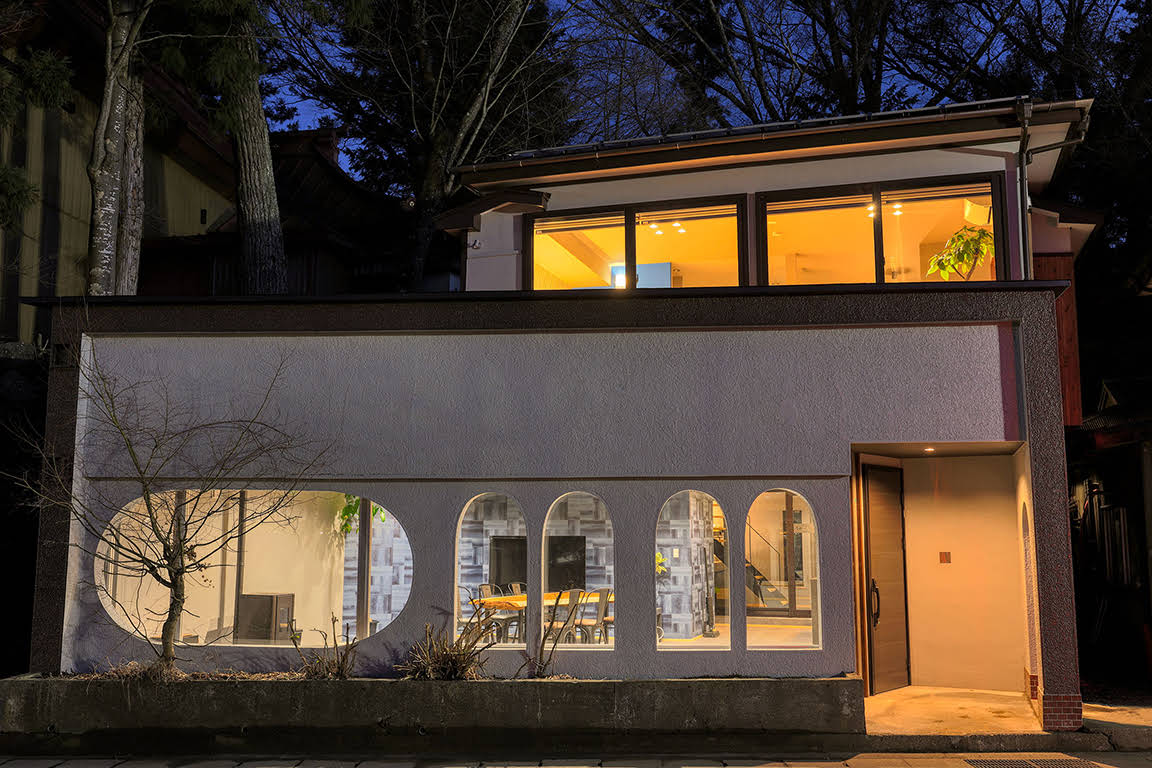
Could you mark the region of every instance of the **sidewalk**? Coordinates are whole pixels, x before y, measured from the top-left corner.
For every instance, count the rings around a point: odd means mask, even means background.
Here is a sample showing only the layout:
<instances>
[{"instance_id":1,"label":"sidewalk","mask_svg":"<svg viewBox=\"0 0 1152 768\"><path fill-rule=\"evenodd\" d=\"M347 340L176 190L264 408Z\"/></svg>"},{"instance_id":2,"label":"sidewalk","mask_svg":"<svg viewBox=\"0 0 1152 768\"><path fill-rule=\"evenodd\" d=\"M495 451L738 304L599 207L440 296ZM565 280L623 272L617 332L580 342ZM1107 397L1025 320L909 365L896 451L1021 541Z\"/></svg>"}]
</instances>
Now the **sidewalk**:
<instances>
[{"instance_id":1,"label":"sidewalk","mask_svg":"<svg viewBox=\"0 0 1152 768\"><path fill-rule=\"evenodd\" d=\"M1152 768L1152 751L1122 753L1003 753L909 754L860 754L852 756L834 756L820 755L768 758L761 760L733 759L636 759L605 758L601 760L580 760L548 759L514 762L393 760L386 761L303 758L248 760L181 758L177 757L130 760L110 758L0 758L0 768L531 768L539 766L545 768L761 768L948 768Z\"/></svg>"}]
</instances>

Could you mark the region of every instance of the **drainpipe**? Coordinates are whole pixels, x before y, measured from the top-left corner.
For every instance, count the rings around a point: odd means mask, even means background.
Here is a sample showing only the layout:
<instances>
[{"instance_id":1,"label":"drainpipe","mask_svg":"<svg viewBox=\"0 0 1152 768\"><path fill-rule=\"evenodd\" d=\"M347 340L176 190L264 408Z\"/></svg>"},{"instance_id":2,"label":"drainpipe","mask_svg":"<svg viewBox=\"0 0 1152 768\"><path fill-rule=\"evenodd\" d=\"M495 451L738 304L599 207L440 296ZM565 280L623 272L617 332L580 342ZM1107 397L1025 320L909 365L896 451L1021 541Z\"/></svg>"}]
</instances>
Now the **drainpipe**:
<instances>
[{"instance_id":1,"label":"drainpipe","mask_svg":"<svg viewBox=\"0 0 1152 768\"><path fill-rule=\"evenodd\" d=\"M1018 184L1021 232L1020 238L1023 260L1023 276L1025 280L1033 280L1033 257L1031 251L1030 224L1030 207L1027 183L1027 166L1030 161L1029 152L1029 127L1033 106L1029 99L1021 98L1016 101L1015 107L1020 127L1020 137L1017 158L1017 178Z\"/></svg>"},{"instance_id":2,"label":"drainpipe","mask_svg":"<svg viewBox=\"0 0 1152 768\"><path fill-rule=\"evenodd\" d=\"M1024 257L1024 279L1033 279L1033 255L1031 251L1030 222L1030 205L1027 185L1028 181L1027 168L1036 154L1078 145L1084 141L1090 118L1084 114L1074 128L1073 138L1032 148L1029 144L1028 128L1032 114L1032 105L1030 100L1021 98L1016 101L1016 111L1021 127L1020 145L1018 153L1018 175L1022 221L1021 240Z\"/></svg>"}]
</instances>

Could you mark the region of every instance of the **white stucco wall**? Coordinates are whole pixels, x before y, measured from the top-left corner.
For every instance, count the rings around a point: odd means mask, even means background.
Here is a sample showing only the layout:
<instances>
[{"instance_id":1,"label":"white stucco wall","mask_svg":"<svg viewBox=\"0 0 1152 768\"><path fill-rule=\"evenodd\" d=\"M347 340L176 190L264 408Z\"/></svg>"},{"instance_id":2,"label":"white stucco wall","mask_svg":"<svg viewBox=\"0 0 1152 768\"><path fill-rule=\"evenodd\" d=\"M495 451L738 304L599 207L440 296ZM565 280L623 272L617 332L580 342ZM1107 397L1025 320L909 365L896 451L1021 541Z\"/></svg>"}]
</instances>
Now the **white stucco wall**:
<instances>
[{"instance_id":1,"label":"white stucco wall","mask_svg":"<svg viewBox=\"0 0 1152 768\"><path fill-rule=\"evenodd\" d=\"M422 635L425 621L437 623L452 615L455 531L463 506L479 492L508 493L523 507L529 536L529 573L539 573L544 519L550 504L563 493L580 490L600 495L612 516L616 550L617 634L614 650L565 650L558 671L597 676L654 677L681 674L835 675L855 669L849 487L852 442L1018 440L1014 401L1003 390L1002 328L995 325L707 331L344 335L287 338L258 336L102 337L87 340L88 352L127 379L164 377L171 398L208 417L244 409L267 385L268 370L283 358L288 362L268 417L332 447L308 487L368 496L390 510L408 532L414 560L411 596L396 622L361 645L362 664L381 663ZM654 619L653 530L661 506L672 493L692 488L714 495L727 514L733 551L743 551L743 517L759 492L787 487L809 499L819 528L823 647L814 651L747 651L742 600L733 605L731 651L657 654ZM148 652L103 621L100 605L78 587L71 590L65 620L64 669L79 668ZM128 503L140 493L124 480L122 457L97 451L80 419L78 492L95 489ZM206 664L266 668L292 660L291 650L218 647L202 658ZM69 583L91 579L92 560L73 548ZM490 671L510 673L522 662L518 652L495 653ZM539 600L539 581L529 585L530 600Z\"/></svg>"}]
</instances>

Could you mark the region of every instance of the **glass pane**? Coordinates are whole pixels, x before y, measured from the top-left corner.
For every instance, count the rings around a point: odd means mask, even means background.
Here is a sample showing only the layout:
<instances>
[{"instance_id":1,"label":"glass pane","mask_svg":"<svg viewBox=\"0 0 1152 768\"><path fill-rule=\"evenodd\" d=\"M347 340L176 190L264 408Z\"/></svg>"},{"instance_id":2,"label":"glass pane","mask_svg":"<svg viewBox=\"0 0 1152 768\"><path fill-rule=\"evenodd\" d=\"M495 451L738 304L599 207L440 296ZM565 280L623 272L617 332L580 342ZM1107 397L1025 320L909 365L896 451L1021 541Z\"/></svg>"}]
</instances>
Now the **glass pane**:
<instances>
[{"instance_id":1,"label":"glass pane","mask_svg":"<svg viewBox=\"0 0 1152 768\"><path fill-rule=\"evenodd\" d=\"M787 490L774 490L760 494L749 510L745 534L746 559L744 579L747 616L747 642L749 648L819 647L819 604L818 553L815 523L810 506L802 496Z\"/></svg>"},{"instance_id":2,"label":"glass pane","mask_svg":"<svg viewBox=\"0 0 1152 768\"><path fill-rule=\"evenodd\" d=\"M729 544L723 512L718 502L709 495L698 491L683 491L672 496L663 506L657 523L655 556L657 627L658 644L662 650L725 649L730 648L728 548Z\"/></svg>"},{"instance_id":3,"label":"glass pane","mask_svg":"<svg viewBox=\"0 0 1152 768\"><path fill-rule=\"evenodd\" d=\"M535 289L625 288L625 243L624 218L622 212L605 215L540 219L535 221L533 239L533 285Z\"/></svg>"},{"instance_id":4,"label":"glass pane","mask_svg":"<svg viewBox=\"0 0 1152 768\"><path fill-rule=\"evenodd\" d=\"M369 567L369 586L367 635L374 634L390 624L399 614L406 603L411 590L413 567L411 547L402 526L393 514L376 503L372 503ZM342 626L351 628L351 634L357 635L357 594L359 579L359 515L353 519L350 531L345 537L343 612Z\"/></svg>"},{"instance_id":5,"label":"glass pane","mask_svg":"<svg viewBox=\"0 0 1152 768\"><path fill-rule=\"evenodd\" d=\"M521 507L516 499L502 494L486 493L472 499L463 512L458 530L457 549L456 631L477 633L483 643L493 642L508 646L523 647L526 642L524 618L527 605L527 531Z\"/></svg>"},{"instance_id":6,"label":"glass pane","mask_svg":"<svg viewBox=\"0 0 1152 768\"><path fill-rule=\"evenodd\" d=\"M597 496L584 492L573 492L560 497L550 508L545 522L542 567L543 574L542 627L548 644L609 648L614 644L614 616L615 612L613 527L606 506Z\"/></svg>"},{"instance_id":7,"label":"glass pane","mask_svg":"<svg viewBox=\"0 0 1152 768\"><path fill-rule=\"evenodd\" d=\"M795 285L875 282L874 206L871 195L854 195L840 197L776 202L765 205L769 285Z\"/></svg>"},{"instance_id":8,"label":"glass pane","mask_svg":"<svg viewBox=\"0 0 1152 768\"><path fill-rule=\"evenodd\" d=\"M971 185L903 190L882 193L885 271L885 279L890 282L953 281L990 281L996 279L996 261L991 188L989 183Z\"/></svg>"},{"instance_id":9,"label":"glass pane","mask_svg":"<svg viewBox=\"0 0 1152 768\"><path fill-rule=\"evenodd\" d=\"M637 286L644 288L739 286L739 270L737 205L723 205L636 213Z\"/></svg>"}]
</instances>

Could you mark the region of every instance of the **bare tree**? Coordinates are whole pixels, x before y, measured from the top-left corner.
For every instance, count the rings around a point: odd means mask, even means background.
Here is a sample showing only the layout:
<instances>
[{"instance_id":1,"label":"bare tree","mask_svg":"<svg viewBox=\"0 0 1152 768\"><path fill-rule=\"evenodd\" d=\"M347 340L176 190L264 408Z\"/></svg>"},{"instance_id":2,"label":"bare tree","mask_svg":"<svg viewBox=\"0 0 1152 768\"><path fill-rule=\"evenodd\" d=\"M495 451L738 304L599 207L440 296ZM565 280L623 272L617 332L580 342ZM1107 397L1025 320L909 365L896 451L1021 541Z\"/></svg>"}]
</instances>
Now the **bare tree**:
<instances>
[{"instance_id":1,"label":"bare tree","mask_svg":"<svg viewBox=\"0 0 1152 768\"><path fill-rule=\"evenodd\" d=\"M94 586L114 603L137 634L151 643L157 655L154 673L162 679L175 671L178 631L186 606L188 581L223 567L218 556L252 530L266 524L291 525L302 482L318 468L327 449L315 441L300 437L273 417L275 397L288 365L284 357L270 369L267 385L251 394L252 406L229 406L239 412L206 416L187 397L174 393L164 377L130 381L102 362L97 348L80 362L80 404L84 427L77 477L85 474L84 455L115 464L117 474L126 478L138 500L124 507L121 496L90 482L74 488L72 467L46 448L39 448L43 464L39 483L17 477L17 482L34 495L42 507L67 507L87 538L72 544L123 577L139 579L134 599L127 600L99 579ZM167 594L166 606L158 610L139 599L146 583L157 583ZM159 644L152 636L160 623Z\"/></svg>"},{"instance_id":2,"label":"bare tree","mask_svg":"<svg viewBox=\"0 0 1152 768\"><path fill-rule=\"evenodd\" d=\"M412 3L393 0L271 0L275 21L280 29L283 63L297 92L331 110L353 138L362 139L364 148L352 154L367 180L380 187L412 198L416 217L411 280L418 285L435 232L434 218L460 189L454 167L517 149L567 140L570 106L560 84L569 73L559 32L565 8L551 8L542 0L420 0Z\"/></svg>"}]
</instances>

